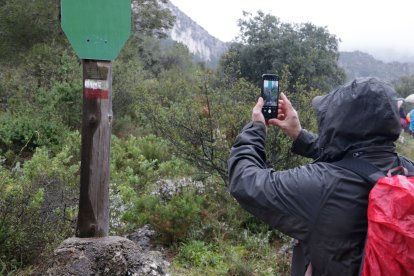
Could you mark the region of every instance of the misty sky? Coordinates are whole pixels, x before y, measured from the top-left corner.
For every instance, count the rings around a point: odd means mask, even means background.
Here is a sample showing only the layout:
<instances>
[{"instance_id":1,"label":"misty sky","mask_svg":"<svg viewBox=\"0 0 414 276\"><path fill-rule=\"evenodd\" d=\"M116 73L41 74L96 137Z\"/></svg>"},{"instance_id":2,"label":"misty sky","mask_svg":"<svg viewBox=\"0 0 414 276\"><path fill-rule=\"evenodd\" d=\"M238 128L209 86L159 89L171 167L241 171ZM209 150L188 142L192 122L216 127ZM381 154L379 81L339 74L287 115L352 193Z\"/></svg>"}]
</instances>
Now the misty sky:
<instances>
[{"instance_id":1,"label":"misty sky","mask_svg":"<svg viewBox=\"0 0 414 276\"><path fill-rule=\"evenodd\" d=\"M414 36L412 35L414 26L414 1L410 0L379 1L369 0L350 0L346 1L324 0L238 0L169 0L176 6L214 36L223 41L231 41L238 33L237 20L242 17L243 10L255 13L260 10L280 18L282 22L300 23L310 22L318 26L326 26L329 32L342 40L339 45L340 51L360 50L377 56L386 52L397 60L403 55L414 56Z\"/></svg>"}]
</instances>

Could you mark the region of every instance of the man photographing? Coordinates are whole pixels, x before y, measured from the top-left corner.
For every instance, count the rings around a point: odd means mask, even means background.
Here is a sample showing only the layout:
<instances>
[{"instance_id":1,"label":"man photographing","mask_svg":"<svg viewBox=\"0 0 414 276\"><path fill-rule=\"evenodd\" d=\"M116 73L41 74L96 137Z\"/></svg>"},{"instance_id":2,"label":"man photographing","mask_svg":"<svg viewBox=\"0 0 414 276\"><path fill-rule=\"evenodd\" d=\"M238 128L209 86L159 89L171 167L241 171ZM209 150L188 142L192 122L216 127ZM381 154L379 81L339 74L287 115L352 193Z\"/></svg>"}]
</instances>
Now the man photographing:
<instances>
[{"instance_id":1,"label":"man photographing","mask_svg":"<svg viewBox=\"0 0 414 276\"><path fill-rule=\"evenodd\" d=\"M245 209L271 226L300 241L298 246L294 247L292 266L292 275L358 275L362 259L367 229L367 215L368 195L371 188L363 178L351 171L343 168L334 163L349 155L365 160L386 172L398 164L411 167L413 163L405 158L398 158L394 142L398 139L401 129L395 91L390 85L375 78L367 78L353 81L323 96L317 97L311 102L317 113L318 125L318 135L309 132L301 127L298 114L285 95L281 92L277 119L271 119L266 123L261 111L264 101L260 97L252 112L252 121L244 127L233 146L228 160L230 192ZM292 152L314 159L314 163L278 172L266 166L265 148L267 125L278 127L293 140Z\"/></svg>"}]
</instances>

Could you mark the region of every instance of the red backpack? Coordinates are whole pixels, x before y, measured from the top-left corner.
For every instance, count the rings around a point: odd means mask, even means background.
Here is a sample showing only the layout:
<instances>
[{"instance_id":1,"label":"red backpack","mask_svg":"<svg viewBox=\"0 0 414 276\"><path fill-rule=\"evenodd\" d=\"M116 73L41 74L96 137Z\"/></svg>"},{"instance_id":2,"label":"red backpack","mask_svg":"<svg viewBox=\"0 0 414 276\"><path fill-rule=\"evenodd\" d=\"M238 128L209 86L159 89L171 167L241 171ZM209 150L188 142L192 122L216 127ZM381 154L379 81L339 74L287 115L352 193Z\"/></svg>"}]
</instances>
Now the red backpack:
<instances>
[{"instance_id":1,"label":"red backpack","mask_svg":"<svg viewBox=\"0 0 414 276\"><path fill-rule=\"evenodd\" d=\"M347 157L335 163L339 166L354 172L373 185L369 195L367 218L368 216L368 228L363 261L361 265L360 274L364 276L393 276L414 275L414 166L410 163L400 158L400 164L404 164L404 166L399 166L391 170L386 174L382 172L376 167L368 162L356 157Z\"/></svg>"}]
</instances>

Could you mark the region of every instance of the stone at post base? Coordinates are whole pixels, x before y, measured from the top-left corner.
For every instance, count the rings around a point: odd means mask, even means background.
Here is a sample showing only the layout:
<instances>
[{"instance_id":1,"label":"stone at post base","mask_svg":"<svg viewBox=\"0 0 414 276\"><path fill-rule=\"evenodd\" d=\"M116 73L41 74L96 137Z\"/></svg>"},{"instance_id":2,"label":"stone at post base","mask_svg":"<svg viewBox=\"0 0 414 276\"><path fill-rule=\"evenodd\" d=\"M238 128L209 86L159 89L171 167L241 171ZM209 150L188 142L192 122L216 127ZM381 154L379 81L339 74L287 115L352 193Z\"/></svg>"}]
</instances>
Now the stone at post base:
<instances>
[{"instance_id":1,"label":"stone at post base","mask_svg":"<svg viewBox=\"0 0 414 276\"><path fill-rule=\"evenodd\" d=\"M59 276L72 275L112 275L116 276L121 275L168 275L163 267L166 264L157 263L157 261L148 257L136 243L123 237L112 236L101 238L70 238L64 241L54 252L53 256L48 262L41 275Z\"/></svg>"}]
</instances>

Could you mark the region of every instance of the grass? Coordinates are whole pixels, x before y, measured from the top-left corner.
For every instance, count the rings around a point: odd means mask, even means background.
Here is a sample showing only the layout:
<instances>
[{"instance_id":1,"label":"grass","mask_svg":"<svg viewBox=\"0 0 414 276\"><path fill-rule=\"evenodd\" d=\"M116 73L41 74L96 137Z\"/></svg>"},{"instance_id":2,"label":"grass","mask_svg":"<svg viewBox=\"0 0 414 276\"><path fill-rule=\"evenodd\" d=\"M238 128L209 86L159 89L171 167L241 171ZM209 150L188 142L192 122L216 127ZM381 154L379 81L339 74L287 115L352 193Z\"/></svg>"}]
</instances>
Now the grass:
<instances>
[{"instance_id":1,"label":"grass","mask_svg":"<svg viewBox=\"0 0 414 276\"><path fill-rule=\"evenodd\" d=\"M244 243L235 245L234 241L224 240L208 243L201 241L191 240L181 246L178 253L173 260L170 269L171 275L182 276L198 276L203 275L222 276L270 276L277 275L286 276L290 274L290 265L291 251L284 252L280 251L279 243L271 242L252 248Z\"/></svg>"}]
</instances>

